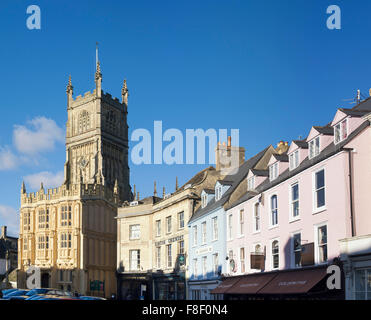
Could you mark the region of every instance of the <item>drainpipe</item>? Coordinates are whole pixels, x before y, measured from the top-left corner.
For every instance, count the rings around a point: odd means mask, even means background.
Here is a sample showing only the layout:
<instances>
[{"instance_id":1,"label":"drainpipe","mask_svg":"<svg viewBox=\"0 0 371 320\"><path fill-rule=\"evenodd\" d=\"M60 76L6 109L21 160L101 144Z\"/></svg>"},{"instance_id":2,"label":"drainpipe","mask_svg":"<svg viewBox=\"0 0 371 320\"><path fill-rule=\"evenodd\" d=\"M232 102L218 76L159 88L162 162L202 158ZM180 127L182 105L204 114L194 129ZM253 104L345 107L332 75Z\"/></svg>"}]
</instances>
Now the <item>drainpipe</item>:
<instances>
[{"instance_id":1,"label":"drainpipe","mask_svg":"<svg viewBox=\"0 0 371 320\"><path fill-rule=\"evenodd\" d=\"M352 169L352 159L351 154L354 149L352 148L342 148L342 150L347 151L348 155L348 169L349 175L348 173L349 181L349 188L350 192L349 193L350 207L351 227L351 234L353 238L355 235L354 213L353 210L353 196Z\"/></svg>"}]
</instances>

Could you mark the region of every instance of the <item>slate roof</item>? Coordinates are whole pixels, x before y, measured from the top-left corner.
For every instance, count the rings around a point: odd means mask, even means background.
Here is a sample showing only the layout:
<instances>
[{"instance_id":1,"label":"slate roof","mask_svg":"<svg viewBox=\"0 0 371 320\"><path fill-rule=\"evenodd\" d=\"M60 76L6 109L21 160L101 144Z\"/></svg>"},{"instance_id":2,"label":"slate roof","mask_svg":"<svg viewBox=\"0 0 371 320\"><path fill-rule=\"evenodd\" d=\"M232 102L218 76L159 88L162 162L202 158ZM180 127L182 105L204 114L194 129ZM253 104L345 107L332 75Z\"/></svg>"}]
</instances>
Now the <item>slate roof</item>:
<instances>
[{"instance_id":1,"label":"slate roof","mask_svg":"<svg viewBox=\"0 0 371 320\"><path fill-rule=\"evenodd\" d=\"M204 193L211 194L215 194L215 190L213 189L204 189L202 190L206 192Z\"/></svg>"},{"instance_id":2,"label":"slate roof","mask_svg":"<svg viewBox=\"0 0 371 320\"><path fill-rule=\"evenodd\" d=\"M353 112L355 110L361 110L371 112L371 97L370 97L366 99L361 102L352 108Z\"/></svg>"},{"instance_id":3,"label":"slate roof","mask_svg":"<svg viewBox=\"0 0 371 320\"><path fill-rule=\"evenodd\" d=\"M304 149L308 149L308 143L304 140L293 140L293 144L294 143L300 148Z\"/></svg>"},{"instance_id":4,"label":"slate roof","mask_svg":"<svg viewBox=\"0 0 371 320\"><path fill-rule=\"evenodd\" d=\"M366 110L357 110L342 108L340 108L338 109L347 115L349 115L353 117L361 117L370 112Z\"/></svg>"},{"instance_id":5,"label":"slate roof","mask_svg":"<svg viewBox=\"0 0 371 320\"><path fill-rule=\"evenodd\" d=\"M334 130L333 127L328 124L329 125L323 126L314 126L312 127L316 130L321 134L326 135L332 135L334 134Z\"/></svg>"},{"instance_id":6,"label":"slate roof","mask_svg":"<svg viewBox=\"0 0 371 320\"><path fill-rule=\"evenodd\" d=\"M265 170L251 169L252 173L256 176L269 176L269 170Z\"/></svg>"},{"instance_id":7,"label":"slate roof","mask_svg":"<svg viewBox=\"0 0 371 320\"><path fill-rule=\"evenodd\" d=\"M289 160L288 156L285 152L284 154L273 154L273 156L274 156L276 160L283 162L288 162Z\"/></svg>"},{"instance_id":8,"label":"slate roof","mask_svg":"<svg viewBox=\"0 0 371 320\"><path fill-rule=\"evenodd\" d=\"M330 145L329 145L317 156L311 159L307 157L302 161L298 167L291 171L288 169L278 176L279 177L271 182L268 178L260 185L255 189L256 192L261 193L269 189L294 176L312 166L326 159L343 150L342 148L354 138L361 132L370 125L370 121L366 121L363 123L349 135L347 139L335 145L333 141ZM250 199L256 195L257 193L247 192L236 201L227 207L226 210L230 209Z\"/></svg>"},{"instance_id":9,"label":"slate roof","mask_svg":"<svg viewBox=\"0 0 371 320\"><path fill-rule=\"evenodd\" d=\"M222 180L228 181L232 181L232 185L223 195L218 201L215 201L215 197L211 200L209 202L204 208L201 207L196 210L189 221L189 223L209 213L214 210L219 208L225 204L229 199L231 195L241 182L247 175L250 169L253 168L264 155L269 148L269 146L243 163L239 168L237 173L233 175L228 175Z\"/></svg>"}]
</instances>

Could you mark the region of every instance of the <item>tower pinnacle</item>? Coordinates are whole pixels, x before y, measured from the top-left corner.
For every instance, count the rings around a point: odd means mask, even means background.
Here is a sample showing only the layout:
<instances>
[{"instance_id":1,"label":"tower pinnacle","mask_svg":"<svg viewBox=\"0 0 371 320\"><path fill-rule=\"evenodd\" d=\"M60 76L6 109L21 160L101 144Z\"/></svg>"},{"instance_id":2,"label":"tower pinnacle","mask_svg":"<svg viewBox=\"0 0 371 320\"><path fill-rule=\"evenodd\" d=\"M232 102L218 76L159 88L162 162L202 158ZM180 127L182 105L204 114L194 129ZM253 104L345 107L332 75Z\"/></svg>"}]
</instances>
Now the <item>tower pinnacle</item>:
<instances>
[{"instance_id":1,"label":"tower pinnacle","mask_svg":"<svg viewBox=\"0 0 371 320\"><path fill-rule=\"evenodd\" d=\"M128 101L128 99L129 91L128 91L126 79L124 79L122 88L121 92L122 96L122 103L124 103L127 107Z\"/></svg>"}]
</instances>

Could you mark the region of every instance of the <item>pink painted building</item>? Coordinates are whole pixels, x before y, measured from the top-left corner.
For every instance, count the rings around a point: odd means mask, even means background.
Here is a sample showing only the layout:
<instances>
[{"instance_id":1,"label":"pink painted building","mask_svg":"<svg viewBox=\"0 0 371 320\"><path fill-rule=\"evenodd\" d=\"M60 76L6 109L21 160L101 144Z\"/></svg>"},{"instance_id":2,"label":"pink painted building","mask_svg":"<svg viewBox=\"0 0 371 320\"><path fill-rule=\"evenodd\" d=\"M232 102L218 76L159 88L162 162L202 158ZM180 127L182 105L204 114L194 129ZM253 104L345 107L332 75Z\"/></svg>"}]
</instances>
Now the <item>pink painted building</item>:
<instances>
[{"instance_id":1,"label":"pink painted building","mask_svg":"<svg viewBox=\"0 0 371 320\"><path fill-rule=\"evenodd\" d=\"M229 259L227 280L235 279L235 283L226 287L225 294L250 293L272 293L280 290L279 285L286 284L283 293L307 293L319 284L309 279L302 279L301 283L306 284L305 290L294 286L301 281L278 281L273 285L268 282L283 272L287 280L289 274L298 280L301 275L290 270L299 270L313 269L313 277L317 277L319 282L327 275L324 270L327 265L337 262L340 255L340 239L371 234L371 209L370 204L371 176L371 130L370 125L371 99L369 98L352 109L338 109L330 123L322 127L312 126L306 139L292 142L286 152L272 155L267 167L263 170L250 170L247 177L246 192L227 208L227 255ZM254 284L258 291L251 291L252 284L248 283L248 277L237 277L252 274L263 274L271 274L266 283ZM309 289L309 281L314 282ZM263 288L272 287L271 291Z\"/></svg>"}]
</instances>

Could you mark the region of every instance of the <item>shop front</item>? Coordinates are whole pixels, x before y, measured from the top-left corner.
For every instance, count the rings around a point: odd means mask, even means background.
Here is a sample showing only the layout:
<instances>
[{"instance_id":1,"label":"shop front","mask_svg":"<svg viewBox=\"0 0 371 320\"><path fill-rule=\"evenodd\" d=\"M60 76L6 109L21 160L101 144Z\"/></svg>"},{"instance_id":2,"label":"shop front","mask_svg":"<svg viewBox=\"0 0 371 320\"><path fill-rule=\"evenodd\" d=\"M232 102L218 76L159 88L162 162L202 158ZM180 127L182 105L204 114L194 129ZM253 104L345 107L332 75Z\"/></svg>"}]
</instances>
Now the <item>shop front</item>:
<instances>
[{"instance_id":1,"label":"shop front","mask_svg":"<svg viewBox=\"0 0 371 320\"><path fill-rule=\"evenodd\" d=\"M226 278L212 293L224 294L225 299L230 300L321 300L344 300L344 288L338 289L329 289L327 285L327 279L329 275L327 272L327 265L325 266L286 270L269 272L255 273L237 277Z\"/></svg>"},{"instance_id":2,"label":"shop front","mask_svg":"<svg viewBox=\"0 0 371 320\"><path fill-rule=\"evenodd\" d=\"M119 273L118 276L118 300L153 300L152 291L152 277L151 273Z\"/></svg>"},{"instance_id":3,"label":"shop front","mask_svg":"<svg viewBox=\"0 0 371 320\"><path fill-rule=\"evenodd\" d=\"M153 285L154 291L153 289L154 300L186 300L186 288L185 275L183 271L179 273L171 273L167 274L163 273L153 273Z\"/></svg>"}]
</instances>

